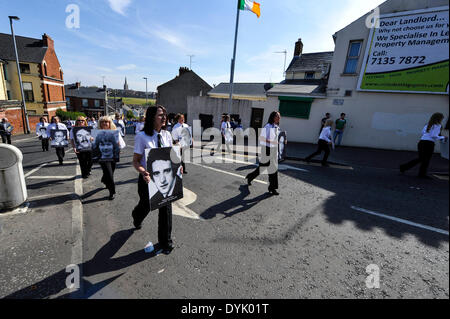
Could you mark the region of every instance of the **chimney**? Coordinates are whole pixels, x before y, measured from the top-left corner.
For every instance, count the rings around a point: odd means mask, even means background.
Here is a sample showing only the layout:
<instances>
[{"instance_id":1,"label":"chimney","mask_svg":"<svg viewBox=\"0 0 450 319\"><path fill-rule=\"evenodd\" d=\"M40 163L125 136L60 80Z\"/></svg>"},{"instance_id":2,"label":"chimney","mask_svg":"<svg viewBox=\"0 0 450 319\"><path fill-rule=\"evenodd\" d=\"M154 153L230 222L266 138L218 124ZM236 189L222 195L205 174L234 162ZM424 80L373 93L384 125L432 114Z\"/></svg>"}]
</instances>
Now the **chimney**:
<instances>
[{"instance_id":1,"label":"chimney","mask_svg":"<svg viewBox=\"0 0 450 319\"><path fill-rule=\"evenodd\" d=\"M54 51L54 42L51 38L51 37L46 34L45 32L44 35L42 37L44 47L48 47L49 49L53 49Z\"/></svg>"},{"instance_id":2,"label":"chimney","mask_svg":"<svg viewBox=\"0 0 450 319\"><path fill-rule=\"evenodd\" d=\"M303 43L300 37L299 39L295 44L294 57L299 56L302 54L303 48Z\"/></svg>"},{"instance_id":3,"label":"chimney","mask_svg":"<svg viewBox=\"0 0 450 319\"><path fill-rule=\"evenodd\" d=\"M179 76L181 76L181 75L190 71L189 68L185 67L180 67L179 72Z\"/></svg>"},{"instance_id":4,"label":"chimney","mask_svg":"<svg viewBox=\"0 0 450 319\"><path fill-rule=\"evenodd\" d=\"M76 84L75 84L77 89L79 89L81 85L81 82L76 82Z\"/></svg>"}]
</instances>

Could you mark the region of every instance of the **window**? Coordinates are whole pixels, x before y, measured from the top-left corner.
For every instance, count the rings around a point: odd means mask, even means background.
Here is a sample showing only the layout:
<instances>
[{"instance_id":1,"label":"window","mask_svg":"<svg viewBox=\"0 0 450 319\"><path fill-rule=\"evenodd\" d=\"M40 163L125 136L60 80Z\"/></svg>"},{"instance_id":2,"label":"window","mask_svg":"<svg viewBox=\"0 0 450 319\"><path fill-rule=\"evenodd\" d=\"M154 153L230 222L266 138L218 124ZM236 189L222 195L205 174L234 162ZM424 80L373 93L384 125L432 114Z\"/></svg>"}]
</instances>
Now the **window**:
<instances>
[{"instance_id":1,"label":"window","mask_svg":"<svg viewBox=\"0 0 450 319\"><path fill-rule=\"evenodd\" d=\"M24 74L28 74L32 73L30 71L30 65L28 64L23 63L19 63L20 67L20 72Z\"/></svg>"},{"instance_id":2,"label":"window","mask_svg":"<svg viewBox=\"0 0 450 319\"><path fill-rule=\"evenodd\" d=\"M11 93L8 89L7 92L7 99L9 100L13 99L11 97Z\"/></svg>"},{"instance_id":3,"label":"window","mask_svg":"<svg viewBox=\"0 0 450 319\"><path fill-rule=\"evenodd\" d=\"M285 97L279 97L280 103L279 109L282 116L305 119L309 119L310 112L313 99L311 98L307 98Z\"/></svg>"},{"instance_id":4,"label":"window","mask_svg":"<svg viewBox=\"0 0 450 319\"><path fill-rule=\"evenodd\" d=\"M70 98L66 98L66 106L69 107L70 107Z\"/></svg>"},{"instance_id":5,"label":"window","mask_svg":"<svg viewBox=\"0 0 450 319\"><path fill-rule=\"evenodd\" d=\"M6 64L3 64L3 71L5 80L9 80L8 78L7 67L6 69Z\"/></svg>"},{"instance_id":6,"label":"window","mask_svg":"<svg viewBox=\"0 0 450 319\"><path fill-rule=\"evenodd\" d=\"M95 100L95 107L100 107L100 101L99 100Z\"/></svg>"},{"instance_id":7,"label":"window","mask_svg":"<svg viewBox=\"0 0 450 319\"><path fill-rule=\"evenodd\" d=\"M82 106L84 107L88 107L88 99L82 99Z\"/></svg>"},{"instance_id":8,"label":"window","mask_svg":"<svg viewBox=\"0 0 450 319\"><path fill-rule=\"evenodd\" d=\"M306 72L305 75L305 79L313 79L315 78L314 74L315 76L315 72Z\"/></svg>"},{"instance_id":9,"label":"window","mask_svg":"<svg viewBox=\"0 0 450 319\"><path fill-rule=\"evenodd\" d=\"M352 90L346 90L345 93L346 98L347 97L351 97L352 95Z\"/></svg>"},{"instance_id":10,"label":"window","mask_svg":"<svg viewBox=\"0 0 450 319\"><path fill-rule=\"evenodd\" d=\"M32 83L30 82L23 82L23 88L25 97L25 101L30 102L34 102L34 97Z\"/></svg>"},{"instance_id":11,"label":"window","mask_svg":"<svg viewBox=\"0 0 450 319\"><path fill-rule=\"evenodd\" d=\"M344 71L344 74L355 74L357 69L358 62L361 51L362 43L362 41L351 41L349 47L347 58Z\"/></svg>"}]
</instances>

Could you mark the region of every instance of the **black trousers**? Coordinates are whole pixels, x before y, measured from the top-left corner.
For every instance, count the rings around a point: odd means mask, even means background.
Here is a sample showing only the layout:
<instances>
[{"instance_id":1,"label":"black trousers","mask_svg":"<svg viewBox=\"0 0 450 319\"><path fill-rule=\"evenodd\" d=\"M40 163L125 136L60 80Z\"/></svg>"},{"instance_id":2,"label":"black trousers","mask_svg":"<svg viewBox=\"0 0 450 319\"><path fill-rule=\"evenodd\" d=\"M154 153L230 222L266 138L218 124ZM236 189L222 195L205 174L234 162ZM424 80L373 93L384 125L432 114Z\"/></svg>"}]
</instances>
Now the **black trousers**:
<instances>
[{"instance_id":1,"label":"black trousers","mask_svg":"<svg viewBox=\"0 0 450 319\"><path fill-rule=\"evenodd\" d=\"M278 155L275 148L274 150L273 148L273 153L271 154L270 152L271 148L266 146L265 149L266 154L266 158L261 158L258 166L253 172L249 173L246 177L250 182L260 175L260 168L263 167L269 167L272 161L278 161L277 157ZM269 175L269 191L275 190L278 189L278 168L274 173L270 174Z\"/></svg>"},{"instance_id":2,"label":"black trousers","mask_svg":"<svg viewBox=\"0 0 450 319\"><path fill-rule=\"evenodd\" d=\"M84 152L80 152L76 154L80 164L81 172L82 176L84 177L88 176L91 171L92 165L93 165L92 158L92 152L88 151Z\"/></svg>"},{"instance_id":3,"label":"black trousers","mask_svg":"<svg viewBox=\"0 0 450 319\"><path fill-rule=\"evenodd\" d=\"M49 139L45 139L43 138L41 139L42 147L43 151L48 151L49 149Z\"/></svg>"},{"instance_id":4,"label":"black trousers","mask_svg":"<svg viewBox=\"0 0 450 319\"><path fill-rule=\"evenodd\" d=\"M418 176L422 177L426 176L429 164L431 160L432 156L434 152L435 143L431 141L421 140L418 144L418 158L411 161L400 166L401 171L405 171L410 169L420 163L419 175Z\"/></svg>"},{"instance_id":5,"label":"black trousers","mask_svg":"<svg viewBox=\"0 0 450 319\"><path fill-rule=\"evenodd\" d=\"M311 160L313 157L318 155L321 154L322 151L325 152L324 156L322 160L322 164L326 164L327 162L328 157L330 153L330 147L327 141L320 139L319 139L317 151L312 154L306 158L307 161Z\"/></svg>"},{"instance_id":6,"label":"black trousers","mask_svg":"<svg viewBox=\"0 0 450 319\"><path fill-rule=\"evenodd\" d=\"M3 144L4 143L11 144L11 135L9 134L1 134Z\"/></svg>"},{"instance_id":7,"label":"black trousers","mask_svg":"<svg viewBox=\"0 0 450 319\"><path fill-rule=\"evenodd\" d=\"M65 151L64 147L57 147L55 148L56 150L56 154L60 163L63 163L63 160L65 156Z\"/></svg>"},{"instance_id":8,"label":"black trousers","mask_svg":"<svg viewBox=\"0 0 450 319\"><path fill-rule=\"evenodd\" d=\"M172 228L172 205L169 203L168 205L160 208L158 218L158 241L162 248L170 247L173 244L171 236ZM140 200L137 206L133 209L132 216L137 224L141 224L142 222L150 212L150 200L149 196L148 185L141 174L139 174L138 185L138 192Z\"/></svg>"},{"instance_id":9,"label":"black trousers","mask_svg":"<svg viewBox=\"0 0 450 319\"><path fill-rule=\"evenodd\" d=\"M101 182L105 184L106 188L109 190L110 194L115 194L115 190L114 173L116 167L116 163L113 161L108 161L104 162L100 162L100 166L101 166L103 172L103 176L102 177Z\"/></svg>"},{"instance_id":10,"label":"black trousers","mask_svg":"<svg viewBox=\"0 0 450 319\"><path fill-rule=\"evenodd\" d=\"M180 147L181 163L183 170L183 172L186 172L185 165L185 164L183 160L183 148Z\"/></svg>"}]
</instances>

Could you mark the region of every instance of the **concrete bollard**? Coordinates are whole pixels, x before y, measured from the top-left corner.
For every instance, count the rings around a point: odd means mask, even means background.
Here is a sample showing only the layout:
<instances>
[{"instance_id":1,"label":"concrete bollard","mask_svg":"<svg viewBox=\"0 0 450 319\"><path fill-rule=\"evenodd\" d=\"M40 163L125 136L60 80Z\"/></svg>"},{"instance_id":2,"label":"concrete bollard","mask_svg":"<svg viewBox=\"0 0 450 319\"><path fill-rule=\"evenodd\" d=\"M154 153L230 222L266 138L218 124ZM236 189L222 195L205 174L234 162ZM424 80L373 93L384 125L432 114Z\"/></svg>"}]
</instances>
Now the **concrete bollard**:
<instances>
[{"instance_id":1,"label":"concrete bollard","mask_svg":"<svg viewBox=\"0 0 450 319\"><path fill-rule=\"evenodd\" d=\"M16 208L25 202L27 198L27 190L22 166L23 156L21 151L17 147L6 144L0 144L0 210L5 209Z\"/></svg>"}]
</instances>

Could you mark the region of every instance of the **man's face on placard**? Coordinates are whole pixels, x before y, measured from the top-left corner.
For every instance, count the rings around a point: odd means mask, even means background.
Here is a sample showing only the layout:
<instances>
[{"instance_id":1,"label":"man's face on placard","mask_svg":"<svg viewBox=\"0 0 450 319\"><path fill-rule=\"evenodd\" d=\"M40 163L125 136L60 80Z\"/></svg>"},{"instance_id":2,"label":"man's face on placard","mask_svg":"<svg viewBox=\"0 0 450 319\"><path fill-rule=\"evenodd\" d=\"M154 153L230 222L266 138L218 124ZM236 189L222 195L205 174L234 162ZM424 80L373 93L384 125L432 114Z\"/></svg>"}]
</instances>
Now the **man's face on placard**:
<instances>
[{"instance_id":1,"label":"man's face on placard","mask_svg":"<svg viewBox=\"0 0 450 319\"><path fill-rule=\"evenodd\" d=\"M156 186L160 193L162 193L165 198L171 189L175 180L172 168L172 164L170 160L157 160L152 163L152 179L156 185Z\"/></svg>"},{"instance_id":2,"label":"man's face on placard","mask_svg":"<svg viewBox=\"0 0 450 319\"><path fill-rule=\"evenodd\" d=\"M90 142L91 136L89 131L84 129L79 129L76 134L76 138L78 143L81 148L89 148L90 146Z\"/></svg>"},{"instance_id":3,"label":"man's face on placard","mask_svg":"<svg viewBox=\"0 0 450 319\"><path fill-rule=\"evenodd\" d=\"M56 131L58 132L55 132L54 137L55 137L55 141L58 143L63 143L64 139L64 133L60 131Z\"/></svg>"}]
</instances>

